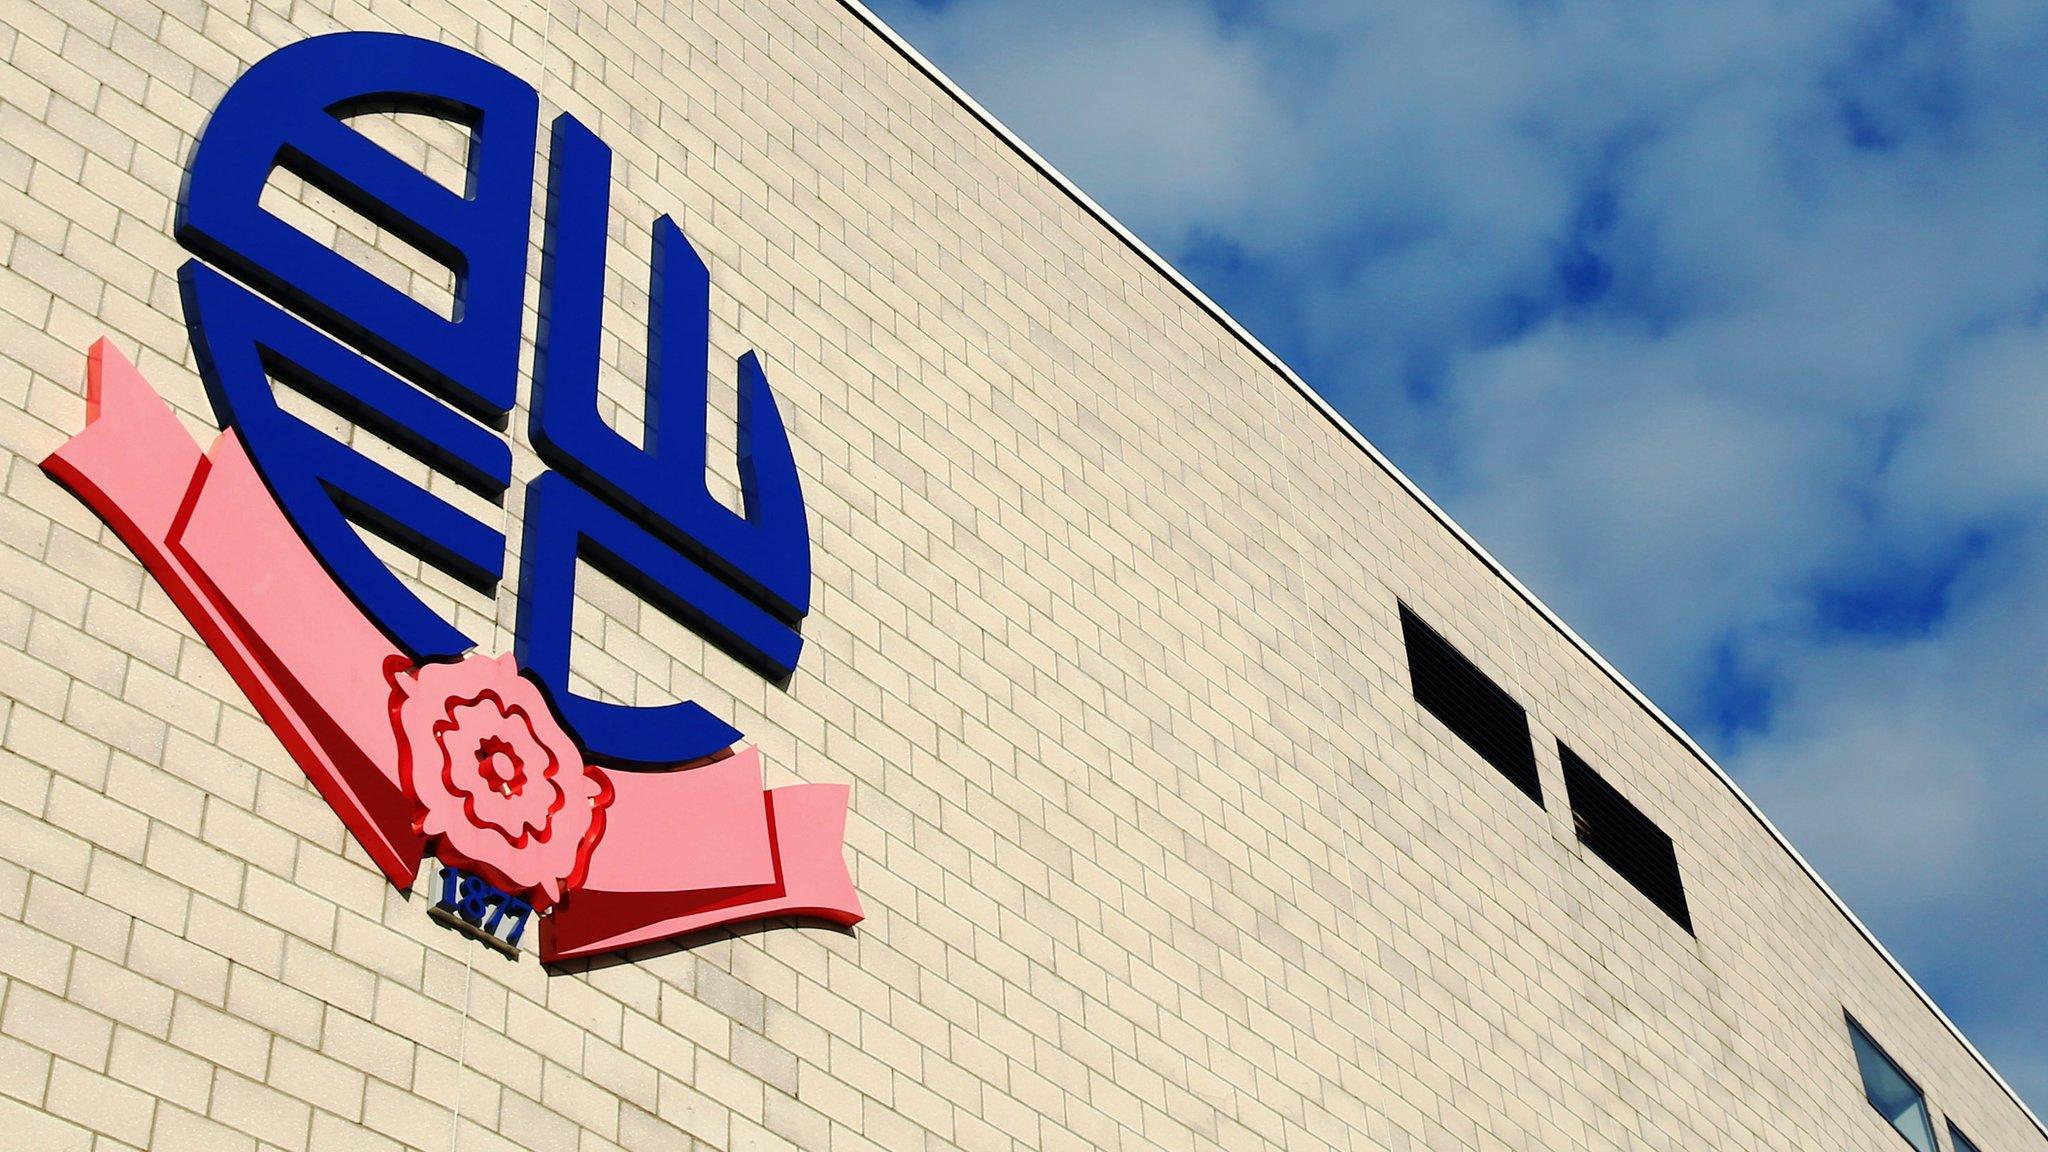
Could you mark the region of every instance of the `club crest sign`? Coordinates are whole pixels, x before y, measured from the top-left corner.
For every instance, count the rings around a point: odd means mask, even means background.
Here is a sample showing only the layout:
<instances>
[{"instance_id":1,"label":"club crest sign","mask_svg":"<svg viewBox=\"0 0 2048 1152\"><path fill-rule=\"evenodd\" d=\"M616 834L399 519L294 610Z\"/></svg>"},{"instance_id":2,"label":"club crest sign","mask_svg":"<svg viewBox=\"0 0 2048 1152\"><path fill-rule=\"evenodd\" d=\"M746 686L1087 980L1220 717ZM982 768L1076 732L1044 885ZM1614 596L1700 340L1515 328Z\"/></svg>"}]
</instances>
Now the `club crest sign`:
<instances>
[{"instance_id":1,"label":"club crest sign","mask_svg":"<svg viewBox=\"0 0 2048 1152\"><path fill-rule=\"evenodd\" d=\"M141 375L103 339L89 351L87 426L42 464L106 520L163 585L390 882L409 891L429 851L443 863L434 913L513 948L534 918L544 961L602 953L706 927L768 917L812 916L850 925L862 917L842 854L848 788L816 783L764 790L760 755L731 724L693 702L633 707L582 694L569 675L577 561L591 564L772 681L796 669L811 583L810 539L794 457L764 366L752 352L738 359L740 513L706 489L709 269L668 217L654 224L644 445L615 433L597 409L612 152L569 113L552 122L546 173L538 172L539 97L531 84L458 48L394 34L342 33L296 42L255 64L225 93L194 150L179 207L177 238L194 256L178 273L191 341L221 434L203 451ZM356 531L364 528L452 578L489 592L504 578L510 534L310 425L278 403L277 388L296 390L410 456L440 478L502 508L513 485L511 446L535 185L545 182L541 307L526 435L546 468L524 486L513 651L493 654L396 575ZM454 270L458 289L452 316L432 310L270 213L258 201L281 167ZM461 123L470 139L466 190L450 190L348 126L347 117L376 109L425 114Z\"/></svg>"}]
</instances>

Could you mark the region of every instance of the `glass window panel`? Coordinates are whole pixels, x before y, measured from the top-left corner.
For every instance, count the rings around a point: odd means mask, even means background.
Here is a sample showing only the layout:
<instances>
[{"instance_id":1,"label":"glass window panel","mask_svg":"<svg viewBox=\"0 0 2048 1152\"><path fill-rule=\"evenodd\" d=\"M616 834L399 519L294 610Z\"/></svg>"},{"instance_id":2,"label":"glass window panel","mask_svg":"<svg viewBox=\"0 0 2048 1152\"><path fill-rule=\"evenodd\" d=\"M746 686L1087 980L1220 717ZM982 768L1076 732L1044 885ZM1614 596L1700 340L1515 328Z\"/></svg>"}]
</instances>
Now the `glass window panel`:
<instances>
[{"instance_id":1,"label":"glass window panel","mask_svg":"<svg viewBox=\"0 0 2048 1152\"><path fill-rule=\"evenodd\" d=\"M1979 1152L1976 1146L1951 1122L1948 1126L1948 1132L1953 1152Z\"/></svg>"},{"instance_id":2,"label":"glass window panel","mask_svg":"<svg viewBox=\"0 0 2048 1152\"><path fill-rule=\"evenodd\" d=\"M1849 1026L1859 1069L1869 1103L1919 1152L1936 1152L1934 1132L1924 1099L1918 1088L1854 1021L1850 1019Z\"/></svg>"}]
</instances>

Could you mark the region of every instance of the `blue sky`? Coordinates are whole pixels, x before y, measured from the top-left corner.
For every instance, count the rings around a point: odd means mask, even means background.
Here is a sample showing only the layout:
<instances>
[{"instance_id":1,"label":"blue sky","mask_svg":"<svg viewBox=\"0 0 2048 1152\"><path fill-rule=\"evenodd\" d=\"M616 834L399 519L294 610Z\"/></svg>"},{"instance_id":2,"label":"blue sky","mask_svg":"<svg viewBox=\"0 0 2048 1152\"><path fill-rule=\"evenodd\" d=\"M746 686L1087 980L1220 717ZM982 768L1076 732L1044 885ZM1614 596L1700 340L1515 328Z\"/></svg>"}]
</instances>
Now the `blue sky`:
<instances>
[{"instance_id":1,"label":"blue sky","mask_svg":"<svg viewBox=\"0 0 2048 1152\"><path fill-rule=\"evenodd\" d=\"M1273 347L1536 591L1715 753L2039 1111L2048 1098L2048 589L2048 10L2033 0L1718 0L870 0L880 15Z\"/></svg>"}]
</instances>

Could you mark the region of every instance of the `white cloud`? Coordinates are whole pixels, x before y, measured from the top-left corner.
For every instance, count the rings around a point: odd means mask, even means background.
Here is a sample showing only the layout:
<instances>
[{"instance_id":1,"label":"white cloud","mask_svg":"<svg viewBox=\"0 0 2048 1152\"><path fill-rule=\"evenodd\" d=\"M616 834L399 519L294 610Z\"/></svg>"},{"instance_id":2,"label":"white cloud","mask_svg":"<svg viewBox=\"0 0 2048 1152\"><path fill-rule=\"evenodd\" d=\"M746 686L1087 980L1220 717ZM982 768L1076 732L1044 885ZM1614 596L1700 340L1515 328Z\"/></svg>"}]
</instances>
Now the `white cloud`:
<instances>
[{"instance_id":1,"label":"white cloud","mask_svg":"<svg viewBox=\"0 0 2048 1152\"><path fill-rule=\"evenodd\" d=\"M935 14L919 10L888 14L930 56L971 61L972 92L1003 93L997 114L1028 140L1057 141L1058 163L1100 199L1111 201L1134 221L1156 226L1253 212L1278 173L1291 167L1286 138L1269 130L1287 117L1264 83L1261 63L1250 47L1204 14L1164 0L1118 0L1098 4L1075 0L1048 0L1031 4L969 4Z\"/></svg>"}]
</instances>

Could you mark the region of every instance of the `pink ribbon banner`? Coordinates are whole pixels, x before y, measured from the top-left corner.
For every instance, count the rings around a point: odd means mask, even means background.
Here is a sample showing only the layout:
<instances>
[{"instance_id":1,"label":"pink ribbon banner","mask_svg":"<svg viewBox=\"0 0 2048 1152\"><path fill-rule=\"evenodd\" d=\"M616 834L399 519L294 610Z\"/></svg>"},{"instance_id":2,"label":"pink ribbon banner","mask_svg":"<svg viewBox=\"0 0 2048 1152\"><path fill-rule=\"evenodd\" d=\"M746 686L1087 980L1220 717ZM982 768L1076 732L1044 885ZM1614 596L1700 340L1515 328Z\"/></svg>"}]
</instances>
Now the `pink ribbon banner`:
<instances>
[{"instance_id":1,"label":"pink ribbon banner","mask_svg":"<svg viewBox=\"0 0 2048 1152\"><path fill-rule=\"evenodd\" d=\"M842 853L849 787L810 783L764 790L760 750L751 747L695 767L640 773L584 764L536 686L506 659L480 656L416 666L363 614L311 553L270 494L232 429L203 451L138 371L103 338L89 350L87 426L42 465L105 520L157 579L280 738L284 746L395 887L410 891L426 851L512 891L533 892L544 962L604 953L706 928L771 917L812 917L849 926L863 917Z\"/></svg>"}]
</instances>

